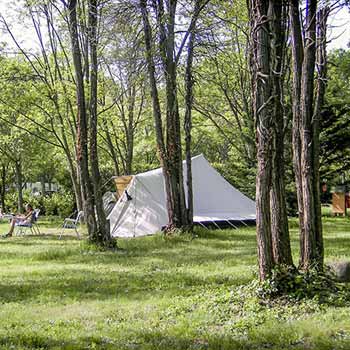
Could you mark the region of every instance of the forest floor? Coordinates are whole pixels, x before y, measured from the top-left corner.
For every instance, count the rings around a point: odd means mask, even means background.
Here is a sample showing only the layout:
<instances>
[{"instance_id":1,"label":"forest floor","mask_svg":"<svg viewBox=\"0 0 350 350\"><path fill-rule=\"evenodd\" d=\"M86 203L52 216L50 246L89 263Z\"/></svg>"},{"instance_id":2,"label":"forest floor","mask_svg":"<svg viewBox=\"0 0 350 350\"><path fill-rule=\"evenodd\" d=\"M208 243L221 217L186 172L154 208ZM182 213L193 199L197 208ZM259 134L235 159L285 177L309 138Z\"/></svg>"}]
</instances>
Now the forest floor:
<instances>
[{"instance_id":1,"label":"forest floor","mask_svg":"<svg viewBox=\"0 0 350 350\"><path fill-rule=\"evenodd\" d=\"M186 236L167 238L157 236L119 241L120 250L115 252L98 251L84 240L77 240L71 231L59 241L56 221L48 225L41 219L42 236L29 236L0 239L0 349L215 349L350 349L350 306L337 307L319 304L313 300L282 305L277 307L265 306L254 300L246 298L239 286L249 283L256 275L256 248L254 227L234 230L198 230L196 239ZM326 261L350 259L350 218L324 218L325 251ZM298 254L298 241L296 220L292 220L290 224L295 262ZM9 224L0 224L0 233L5 233Z\"/></svg>"}]
</instances>

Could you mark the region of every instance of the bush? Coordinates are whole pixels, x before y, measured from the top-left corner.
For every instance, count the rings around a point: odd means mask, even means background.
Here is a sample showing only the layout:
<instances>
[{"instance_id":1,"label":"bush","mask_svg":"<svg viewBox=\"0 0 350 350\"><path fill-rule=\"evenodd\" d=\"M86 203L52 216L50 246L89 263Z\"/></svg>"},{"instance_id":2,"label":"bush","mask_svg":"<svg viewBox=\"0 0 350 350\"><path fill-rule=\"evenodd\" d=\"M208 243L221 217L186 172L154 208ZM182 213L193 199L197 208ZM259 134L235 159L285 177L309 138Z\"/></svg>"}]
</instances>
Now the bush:
<instances>
[{"instance_id":1,"label":"bush","mask_svg":"<svg viewBox=\"0 0 350 350\"><path fill-rule=\"evenodd\" d=\"M42 196L35 196L32 194L30 190L24 190L23 193L23 203L24 205L28 203L29 203L35 208L43 209L43 200ZM7 194L6 199L7 211L12 213L16 213L18 210L18 193L16 190L15 192L11 192Z\"/></svg>"},{"instance_id":2,"label":"bush","mask_svg":"<svg viewBox=\"0 0 350 350\"><path fill-rule=\"evenodd\" d=\"M325 267L323 271L318 271L315 269L311 269L305 272L304 271L300 271L295 268L283 266L277 266L272 272L270 278L260 284L257 290L258 297L263 300L267 300L282 297L287 297L294 300L311 299L316 300L320 303L341 304L350 300L350 294L345 287L337 283L334 275L329 268Z\"/></svg>"},{"instance_id":3,"label":"bush","mask_svg":"<svg viewBox=\"0 0 350 350\"><path fill-rule=\"evenodd\" d=\"M33 208L37 208L41 210L41 215L45 215L54 216L58 215L62 217L67 217L72 214L75 204L73 195L69 193L65 192L59 192L55 193L50 196L34 196L30 190L23 190L23 201L24 205L28 203L32 204ZM12 192L7 194L6 201L8 207L8 211L13 213L17 212L18 192Z\"/></svg>"},{"instance_id":4,"label":"bush","mask_svg":"<svg viewBox=\"0 0 350 350\"><path fill-rule=\"evenodd\" d=\"M68 193L64 192L61 193L55 193L50 196L44 197L43 202L45 210L45 214L48 215L58 215L62 217L65 217L70 216L74 208L74 200L72 195Z\"/></svg>"},{"instance_id":5,"label":"bush","mask_svg":"<svg viewBox=\"0 0 350 350\"><path fill-rule=\"evenodd\" d=\"M52 216L57 215L57 207L55 199L53 195L51 196L47 196L43 197L43 203L45 214L46 215Z\"/></svg>"}]
</instances>

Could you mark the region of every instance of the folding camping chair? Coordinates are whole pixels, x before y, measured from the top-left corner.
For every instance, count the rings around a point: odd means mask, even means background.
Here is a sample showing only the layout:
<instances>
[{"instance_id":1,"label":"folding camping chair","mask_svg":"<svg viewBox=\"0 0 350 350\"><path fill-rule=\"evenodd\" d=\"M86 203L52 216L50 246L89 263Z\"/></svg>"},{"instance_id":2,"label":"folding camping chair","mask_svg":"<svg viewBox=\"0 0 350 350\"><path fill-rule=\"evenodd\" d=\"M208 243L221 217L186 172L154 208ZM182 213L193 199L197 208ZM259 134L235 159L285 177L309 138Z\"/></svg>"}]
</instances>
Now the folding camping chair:
<instances>
[{"instance_id":1,"label":"folding camping chair","mask_svg":"<svg viewBox=\"0 0 350 350\"><path fill-rule=\"evenodd\" d=\"M15 234L18 235L23 235L27 233L28 229L30 229L31 234L40 234L40 231L38 223L37 223L40 212L40 209L35 209L33 212L30 222L26 223L19 223L14 226L17 228Z\"/></svg>"},{"instance_id":2,"label":"folding camping chair","mask_svg":"<svg viewBox=\"0 0 350 350\"><path fill-rule=\"evenodd\" d=\"M78 239L80 238L79 231L78 233L77 227L79 223L81 218L83 215L83 211L79 211L75 219L71 218L65 218L65 219L61 227L61 230L59 238L60 240L66 228L67 229L74 229L77 235Z\"/></svg>"}]
</instances>

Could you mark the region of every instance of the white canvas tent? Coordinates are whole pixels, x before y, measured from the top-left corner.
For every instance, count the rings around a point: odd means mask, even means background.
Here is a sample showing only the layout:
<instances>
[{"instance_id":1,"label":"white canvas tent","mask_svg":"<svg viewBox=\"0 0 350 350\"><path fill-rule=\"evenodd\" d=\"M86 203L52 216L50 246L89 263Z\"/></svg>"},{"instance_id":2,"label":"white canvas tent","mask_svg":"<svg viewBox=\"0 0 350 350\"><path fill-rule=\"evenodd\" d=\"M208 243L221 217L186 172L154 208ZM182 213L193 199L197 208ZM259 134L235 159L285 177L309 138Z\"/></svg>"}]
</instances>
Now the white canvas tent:
<instances>
[{"instance_id":1,"label":"white canvas tent","mask_svg":"<svg viewBox=\"0 0 350 350\"><path fill-rule=\"evenodd\" d=\"M134 175L126 189L127 193L124 193L119 199L109 216L111 233L112 237L135 237L153 234L160 230L168 223L168 217L166 207L166 199L162 169L160 168L139 174ZM244 195L227 182L208 162L202 154L192 158L193 189L194 209L194 222L198 223L224 221L234 221L255 220L255 202ZM186 166L184 161L184 183L186 183Z\"/></svg>"}]
</instances>

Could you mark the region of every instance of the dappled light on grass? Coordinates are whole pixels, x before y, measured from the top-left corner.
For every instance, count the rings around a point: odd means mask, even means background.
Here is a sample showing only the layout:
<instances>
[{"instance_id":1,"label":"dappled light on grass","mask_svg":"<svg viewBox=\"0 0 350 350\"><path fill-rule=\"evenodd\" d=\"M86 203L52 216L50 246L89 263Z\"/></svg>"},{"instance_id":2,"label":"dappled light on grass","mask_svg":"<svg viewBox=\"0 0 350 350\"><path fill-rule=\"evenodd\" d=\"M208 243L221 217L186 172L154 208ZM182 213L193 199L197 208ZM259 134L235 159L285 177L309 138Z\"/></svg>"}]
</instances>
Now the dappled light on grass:
<instances>
[{"instance_id":1,"label":"dappled light on grass","mask_svg":"<svg viewBox=\"0 0 350 350\"><path fill-rule=\"evenodd\" d=\"M319 305L315 300L269 307L262 305L239 286L249 284L256 274L256 248L254 228L242 228L238 230L196 230L194 238L190 235L167 237L161 235L119 241L120 250L114 251L102 251L84 241L68 235L66 239L59 240L57 235L43 227L44 236L17 237L0 240L0 304L0 349L258 349L262 347L270 349L338 349L350 347L349 308L345 306L336 308ZM349 221L326 219L325 226L326 259L349 258ZM298 239L293 227L292 234L293 250L297 258Z\"/></svg>"}]
</instances>

